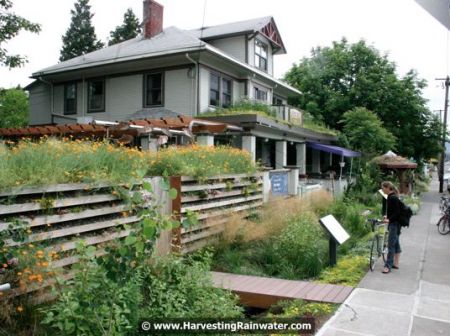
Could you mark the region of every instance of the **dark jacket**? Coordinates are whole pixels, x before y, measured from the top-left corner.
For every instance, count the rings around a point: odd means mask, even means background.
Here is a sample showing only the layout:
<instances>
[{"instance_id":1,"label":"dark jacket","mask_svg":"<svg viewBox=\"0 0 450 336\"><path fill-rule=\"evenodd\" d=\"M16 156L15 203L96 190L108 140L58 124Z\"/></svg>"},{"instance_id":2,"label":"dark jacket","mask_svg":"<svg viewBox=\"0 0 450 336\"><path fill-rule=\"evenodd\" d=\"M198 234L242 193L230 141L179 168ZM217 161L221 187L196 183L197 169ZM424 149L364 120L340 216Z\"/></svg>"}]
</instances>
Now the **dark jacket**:
<instances>
[{"instance_id":1,"label":"dark jacket","mask_svg":"<svg viewBox=\"0 0 450 336\"><path fill-rule=\"evenodd\" d=\"M388 219L390 224L396 224L398 228L399 232L400 230L399 218L401 215L401 206L400 201L396 194L395 193L391 193L390 195L389 193L386 203L386 208L384 213L385 213Z\"/></svg>"}]
</instances>

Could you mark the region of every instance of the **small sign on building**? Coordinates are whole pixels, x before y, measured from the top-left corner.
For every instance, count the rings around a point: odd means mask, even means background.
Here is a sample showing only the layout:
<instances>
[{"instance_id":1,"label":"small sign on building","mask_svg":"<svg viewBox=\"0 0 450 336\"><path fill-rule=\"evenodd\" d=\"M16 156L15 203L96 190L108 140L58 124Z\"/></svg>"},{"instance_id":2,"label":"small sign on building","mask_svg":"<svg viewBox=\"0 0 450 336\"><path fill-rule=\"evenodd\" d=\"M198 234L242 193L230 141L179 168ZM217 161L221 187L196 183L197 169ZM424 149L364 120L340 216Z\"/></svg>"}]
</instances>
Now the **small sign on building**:
<instances>
[{"instance_id":1,"label":"small sign on building","mask_svg":"<svg viewBox=\"0 0 450 336\"><path fill-rule=\"evenodd\" d=\"M270 175L271 187L271 191L273 195L287 195L288 193L288 171L271 171L269 177Z\"/></svg>"}]
</instances>

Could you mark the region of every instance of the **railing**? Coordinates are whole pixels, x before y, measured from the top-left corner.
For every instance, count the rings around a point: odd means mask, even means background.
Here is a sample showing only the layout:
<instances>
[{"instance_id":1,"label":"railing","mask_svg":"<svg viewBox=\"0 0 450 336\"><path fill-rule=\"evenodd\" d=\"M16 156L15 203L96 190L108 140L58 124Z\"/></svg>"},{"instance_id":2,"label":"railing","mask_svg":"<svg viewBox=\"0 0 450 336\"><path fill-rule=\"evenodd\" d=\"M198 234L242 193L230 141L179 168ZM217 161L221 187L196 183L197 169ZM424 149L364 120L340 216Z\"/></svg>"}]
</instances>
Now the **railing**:
<instances>
[{"instance_id":1,"label":"railing","mask_svg":"<svg viewBox=\"0 0 450 336\"><path fill-rule=\"evenodd\" d=\"M277 119L289 122L296 124L300 126L303 125L303 115L301 111L292 107L293 106L285 105L272 105L272 107L274 111L274 115Z\"/></svg>"}]
</instances>

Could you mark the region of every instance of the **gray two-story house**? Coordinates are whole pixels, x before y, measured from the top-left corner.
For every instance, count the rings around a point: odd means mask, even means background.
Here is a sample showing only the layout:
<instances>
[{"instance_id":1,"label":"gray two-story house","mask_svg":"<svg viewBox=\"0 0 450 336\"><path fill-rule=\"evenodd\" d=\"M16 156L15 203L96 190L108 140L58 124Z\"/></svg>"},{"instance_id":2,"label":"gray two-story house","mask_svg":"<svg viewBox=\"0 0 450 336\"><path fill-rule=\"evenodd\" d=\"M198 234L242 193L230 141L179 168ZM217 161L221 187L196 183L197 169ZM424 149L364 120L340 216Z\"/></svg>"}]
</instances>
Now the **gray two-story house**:
<instances>
[{"instance_id":1,"label":"gray two-story house","mask_svg":"<svg viewBox=\"0 0 450 336\"><path fill-rule=\"evenodd\" d=\"M245 97L269 104L284 105L288 97L298 95L298 90L273 77L274 55L287 53L272 16L193 30L183 30L176 27L163 28L163 7L152 0L146 0L144 4L144 31L142 36L54 65L36 72L31 77L37 80L27 87L30 94L30 125L65 123L75 120L87 120L91 118L105 120L127 120L142 117L152 118L173 113L194 116L218 107L226 107Z\"/></svg>"},{"instance_id":2,"label":"gray two-story house","mask_svg":"<svg viewBox=\"0 0 450 336\"><path fill-rule=\"evenodd\" d=\"M287 53L273 17L267 17L191 30L185 30L174 27L163 29L163 6L152 0L145 0L144 6L143 34L133 39L65 61L33 73L34 82L27 87L30 97L30 126L54 124L89 123L93 120L110 121L123 121L177 116L181 115L199 118L205 112L227 107L244 98L277 106L281 122L257 115L227 116L211 117L217 121L238 125L242 131L238 134L205 134L197 137L197 141L204 144L226 143L248 150L255 160L260 160L264 165L277 168L293 165L299 166L302 175L308 171L321 172L321 166L332 165L333 149L311 148L314 143L331 144L337 137L305 129L286 122L290 118L285 109L288 98L300 95L299 91L273 76L275 55ZM320 155L324 151L332 154Z\"/></svg>"}]
</instances>

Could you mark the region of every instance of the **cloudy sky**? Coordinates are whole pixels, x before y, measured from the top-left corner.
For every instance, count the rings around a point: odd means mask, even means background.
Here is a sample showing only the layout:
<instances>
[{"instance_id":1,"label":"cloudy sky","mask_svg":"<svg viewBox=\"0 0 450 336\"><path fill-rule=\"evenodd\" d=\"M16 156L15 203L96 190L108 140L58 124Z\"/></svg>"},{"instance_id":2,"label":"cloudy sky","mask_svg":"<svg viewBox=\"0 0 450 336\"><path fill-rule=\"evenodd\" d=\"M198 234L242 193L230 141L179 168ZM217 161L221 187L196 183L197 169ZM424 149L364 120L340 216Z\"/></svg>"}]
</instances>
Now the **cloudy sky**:
<instances>
[{"instance_id":1,"label":"cloudy sky","mask_svg":"<svg viewBox=\"0 0 450 336\"><path fill-rule=\"evenodd\" d=\"M416 69L421 77L427 80L429 86L424 92L425 98L429 99L429 108L433 110L444 109L444 91L441 84L434 78L445 77L449 72L449 31L412 0L241 0L158 0L164 7L164 27L175 26L184 29L199 28L202 24L206 26L272 15L276 21L287 50L287 55L277 56L275 62L275 77L281 77L296 62L305 57L309 57L311 48L318 46L327 46L345 36L351 43L363 39L383 53L387 53L390 59L396 63L399 76L411 69ZM70 11L74 5L75 0L13 0L13 12L35 22L42 24L42 32L38 35L22 33L5 46L11 52L27 55L30 62L23 68L11 70L0 67L0 87L24 86L31 82L28 77L34 72L58 62L59 54L62 43L61 38L70 24ZM94 16L93 21L98 37L104 41L108 39L110 31L122 22L123 15L127 8L131 8L142 19L142 0L90 0Z\"/></svg>"}]
</instances>

